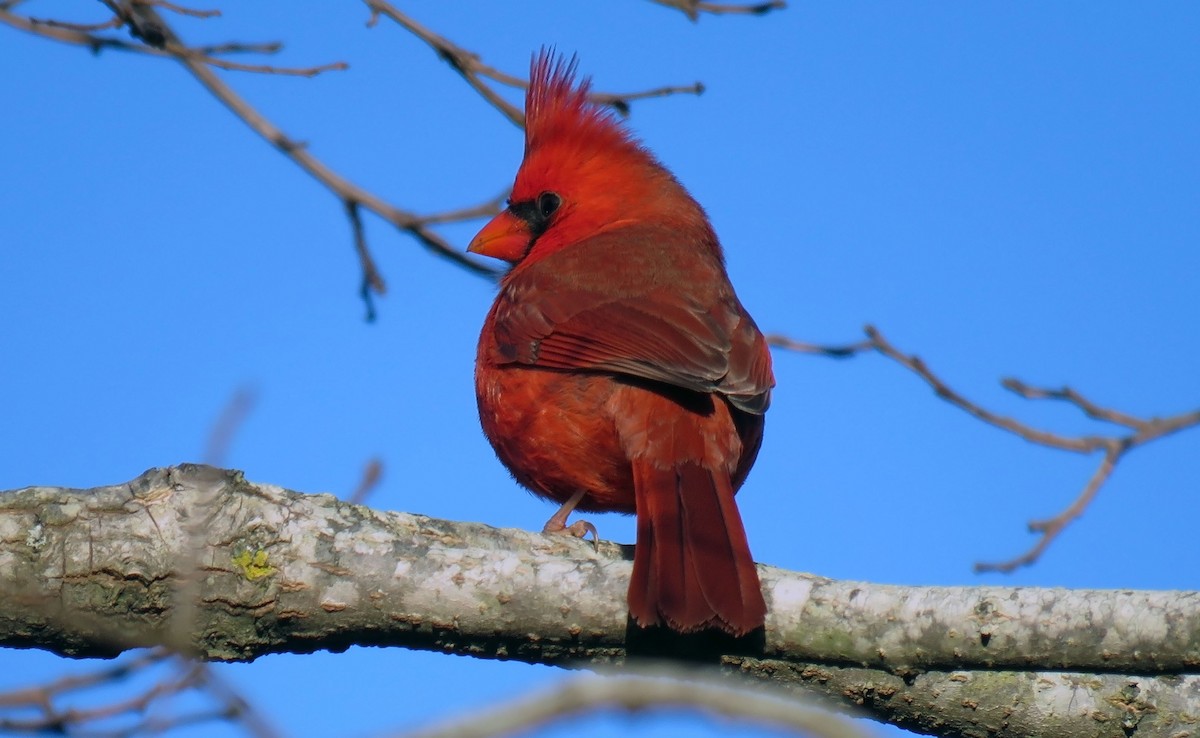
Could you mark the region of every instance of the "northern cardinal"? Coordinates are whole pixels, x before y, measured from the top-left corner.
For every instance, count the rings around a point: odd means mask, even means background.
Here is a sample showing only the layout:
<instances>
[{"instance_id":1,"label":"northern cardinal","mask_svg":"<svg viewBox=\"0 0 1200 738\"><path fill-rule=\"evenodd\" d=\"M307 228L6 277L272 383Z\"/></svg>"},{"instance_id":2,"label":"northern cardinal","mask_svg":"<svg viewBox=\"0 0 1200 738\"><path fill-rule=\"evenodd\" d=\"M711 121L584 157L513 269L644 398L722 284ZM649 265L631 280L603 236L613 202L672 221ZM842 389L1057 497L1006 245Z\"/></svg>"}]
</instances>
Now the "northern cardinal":
<instances>
[{"instance_id":1,"label":"northern cardinal","mask_svg":"<svg viewBox=\"0 0 1200 738\"><path fill-rule=\"evenodd\" d=\"M483 429L500 459L521 485L562 505L545 530L585 535L590 523L565 524L572 510L637 513L637 538L627 606L640 627L662 624L681 633L716 628L739 637L763 625L766 607L734 496L757 456L774 379L766 341L734 292L724 267L722 250L701 206L613 115L587 99L590 80L575 84L575 64L544 50L533 60L526 100L525 153L506 207L471 240L469 251L512 262L481 332L476 363L476 392Z\"/></svg>"}]
</instances>

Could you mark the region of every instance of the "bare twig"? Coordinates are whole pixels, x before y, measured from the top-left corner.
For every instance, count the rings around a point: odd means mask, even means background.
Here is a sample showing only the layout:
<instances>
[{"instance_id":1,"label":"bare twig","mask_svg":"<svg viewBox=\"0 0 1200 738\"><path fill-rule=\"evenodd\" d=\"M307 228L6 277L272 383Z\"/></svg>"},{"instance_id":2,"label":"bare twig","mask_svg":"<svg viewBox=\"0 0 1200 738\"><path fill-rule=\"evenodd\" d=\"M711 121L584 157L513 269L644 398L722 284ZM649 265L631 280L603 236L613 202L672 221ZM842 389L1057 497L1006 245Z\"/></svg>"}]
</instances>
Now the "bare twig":
<instances>
[{"instance_id":1,"label":"bare twig","mask_svg":"<svg viewBox=\"0 0 1200 738\"><path fill-rule=\"evenodd\" d=\"M9 5L0 4L0 20L15 28L57 41L88 47L95 53L107 49L167 58L188 59L227 70L277 75L311 77L326 71L343 70L349 67L344 61L307 67L281 67L257 64L243 64L217 58L211 54L237 51L267 53L274 53L282 47L279 43L259 44L226 44L209 47L189 48L179 43L169 44L164 24L153 20L158 17L148 3L119 3L114 1L105 4L114 10L114 18L99 24L78 24L65 21L27 17L9 12ZM145 42L135 43L89 32L126 26L135 37Z\"/></svg>"},{"instance_id":2,"label":"bare twig","mask_svg":"<svg viewBox=\"0 0 1200 738\"><path fill-rule=\"evenodd\" d=\"M221 80L209 67L211 58L183 52L186 48L166 22L151 8L143 8L144 12L165 35L163 49L96 37L58 28L36 27L23 17L0 10L0 20L21 29L69 43L82 45L95 49L109 47L175 58L183 64L211 94L223 103L248 126L338 197L349 215L353 206L367 209L413 237L428 250L478 275L494 278L500 273L495 268L469 257L426 226L432 216L421 217L391 205L372 193L343 178L314 156L304 147L290 138ZM369 279L371 273L364 271L364 279Z\"/></svg>"},{"instance_id":3,"label":"bare twig","mask_svg":"<svg viewBox=\"0 0 1200 738\"><path fill-rule=\"evenodd\" d=\"M183 15L202 19L206 18L217 17L221 16L221 11L217 10L200 10L187 8L164 0L139 0L140 2L158 7Z\"/></svg>"},{"instance_id":4,"label":"bare twig","mask_svg":"<svg viewBox=\"0 0 1200 738\"><path fill-rule=\"evenodd\" d=\"M426 43L445 61L480 95L519 128L524 126L524 115L521 110L503 98L486 80L523 90L529 85L527 79L506 73L483 62L478 54L462 48L420 24L385 0L364 0L371 13L367 25L373 28L381 15L387 17ZM677 94L701 94L705 88L698 82L692 85L663 87L641 92L624 94L608 93L594 93L589 97L596 103L613 107L622 114L628 114L631 101Z\"/></svg>"},{"instance_id":5,"label":"bare twig","mask_svg":"<svg viewBox=\"0 0 1200 738\"><path fill-rule=\"evenodd\" d=\"M162 36L157 45L136 44L33 21L0 7L0 20L19 29L64 42L85 46L95 51L107 48L175 58L188 68L203 86L253 130L330 190L340 199L351 222L363 275L361 292L368 309L368 320L375 315L371 296L384 292L384 283L366 244L359 208L366 208L415 238L423 247L479 275L494 278L500 273L495 268L471 258L429 228L430 224L463 220L494 213L500 203L493 199L479 206L426 216L418 216L390 205L377 196L343 178L281 131L212 72L210 66L249 69L252 65L236 65L187 48L164 20L150 6L138 6L138 22L156 28L155 33ZM111 1L106 3L124 24L133 16L130 7ZM222 53L249 48L244 45L228 45L211 49ZM288 71L298 74L312 74L324 67ZM258 66L256 71L269 71L264 67ZM147 33L143 27L139 34Z\"/></svg>"},{"instance_id":6,"label":"bare twig","mask_svg":"<svg viewBox=\"0 0 1200 738\"><path fill-rule=\"evenodd\" d=\"M351 223L356 253L359 259L362 276L360 294L367 309L366 322L373 322L376 317L373 294L385 295L386 285L376 265L367 245L358 203L347 199L345 205L347 215Z\"/></svg>"},{"instance_id":7,"label":"bare twig","mask_svg":"<svg viewBox=\"0 0 1200 738\"><path fill-rule=\"evenodd\" d=\"M239 63L200 54L194 54L195 58L211 66L231 71L237 71L288 76L312 77L327 71L342 71L349 68L348 64L342 61L307 67L280 67L269 65Z\"/></svg>"},{"instance_id":8,"label":"bare twig","mask_svg":"<svg viewBox=\"0 0 1200 738\"><path fill-rule=\"evenodd\" d=\"M257 43L242 43L231 42L227 43L194 47L194 49L205 55L210 56L221 54L242 53L255 53L267 55L278 53L284 47L280 42Z\"/></svg>"},{"instance_id":9,"label":"bare twig","mask_svg":"<svg viewBox=\"0 0 1200 738\"><path fill-rule=\"evenodd\" d=\"M1007 378L1001 381L1004 387L1026 399L1051 399L1064 401L1075 405L1090 418L1122 425L1135 430L1144 430L1147 422L1134 417L1114 410L1099 407L1068 386L1058 389L1036 388L1014 378Z\"/></svg>"},{"instance_id":10,"label":"bare twig","mask_svg":"<svg viewBox=\"0 0 1200 738\"><path fill-rule=\"evenodd\" d=\"M1009 573L1020 567L1034 563L1048 547L1069 524L1080 517L1093 500L1099 489L1111 475L1120 457L1127 447L1117 441L1105 454L1099 466L1080 493L1072 503L1055 517L1043 520L1031 521L1028 526L1031 532L1041 534L1035 544L1022 554L1002 562L977 562L973 568L977 573L992 572Z\"/></svg>"},{"instance_id":11,"label":"bare twig","mask_svg":"<svg viewBox=\"0 0 1200 738\"><path fill-rule=\"evenodd\" d=\"M42 19L29 16L28 20L35 25L41 25L54 28L59 28L83 33L87 33L118 28L122 25L121 19L115 16L105 22L90 24L76 23L51 19Z\"/></svg>"},{"instance_id":12,"label":"bare twig","mask_svg":"<svg viewBox=\"0 0 1200 738\"><path fill-rule=\"evenodd\" d=\"M95 53L108 48L160 57L167 57L171 55L153 47L104 36L99 36L85 32L90 26L98 29L119 27L123 22L120 18L114 18L102 24L76 24L68 22L22 16L10 12L11 4L0 4L0 20L17 29L58 41L88 47Z\"/></svg>"},{"instance_id":13,"label":"bare twig","mask_svg":"<svg viewBox=\"0 0 1200 738\"><path fill-rule=\"evenodd\" d=\"M1090 453L1104 446L1104 439L1092 436L1073 438L1062 436L1034 428L1011 418L994 413L968 399L953 389L931 371L919 356L904 354L887 341L874 326L865 326L865 331L875 350L902 365L925 380L938 396L984 422L1017 435L1032 443L1083 453Z\"/></svg>"},{"instance_id":14,"label":"bare twig","mask_svg":"<svg viewBox=\"0 0 1200 738\"><path fill-rule=\"evenodd\" d=\"M876 350L873 342L868 340L842 345L824 345L801 342L779 334L772 334L765 337L769 344L773 346L800 353L820 355L832 358L848 358L856 354Z\"/></svg>"},{"instance_id":15,"label":"bare twig","mask_svg":"<svg viewBox=\"0 0 1200 738\"><path fill-rule=\"evenodd\" d=\"M838 346L823 346L795 341L785 336L773 335L766 337L770 345L798 352L840 358L871 351L884 355L918 375L943 399L982 421L1018 436L1029 442L1052 448L1084 454L1104 452L1100 464L1075 500L1057 516L1029 523L1030 531L1041 535L1037 542L1024 553L1007 561L992 563L980 562L973 565L976 572L1009 572L1036 561L1057 536L1072 522L1081 516L1111 474L1124 454L1136 447L1187 428L1200 425L1200 410L1163 418L1143 419L1095 404L1071 388L1051 389L1036 388L1011 378L1002 381L1003 386L1026 399L1055 399L1073 404L1090 418L1123 426L1134 432L1124 436L1065 436L1041 430L1011 418L997 414L970 400L952 388L930 370L920 357L899 352L874 326L865 326L867 340Z\"/></svg>"},{"instance_id":16,"label":"bare twig","mask_svg":"<svg viewBox=\"0 0 1200 738\"><path fill-rule=\"evenodd\" d=\"M622 115L629 115L632 101L682 94L702 95L705 90L703 83L698 81L690 85L678 86L666 86L638 92L620 94L596 92L589 95L589 99L596 103L613 107Z\"/></svg>"},{"instance_id":17,"label":"bare twig","mask_svg":"<svg viewBox=\"0 0 1200 738\"><path fill-rule=\"evenodd\" d=\"M9 12L14 4L0 2L0 20L14 27L59 41L84 46L96 52L109 48L179 60L203 86L253 130L337 196L351 221L363 276L361 292L371 319L375 314L371 296L383 293L384 283L367 247L359 208L373 212L413 238L426 249L478 275L494 279L501 273L497 268L466 255L429 227L438 224L462 221L493 214L501 207L502 197L475 206L420 216L396 207L339 175L273 124L212 72L211 67L260 73L311 76L327 70L347 68L343 62L300 68L290 68L232 62L215 55L242 52L275 53L281 45L231 43L192 48L185 45L157 11L156 7L203 18L213 14L207 11L191 11L164 0L102 0L115 16L100 27L38 21ZM368 24L373 26L383 14L425 42L462 75L468 84L517 126L524 124L523 112L500 96L488 81L523 90L529 82L483 63L480 57L419 24L384 0L364 0L371 12ZM593 93L593 100L627 114L631 101L680 93L701 94L703 86L699 83L687 86L663 87L635 93ZM87 32L83 29L107 28L124 25L142 44ZM736 12L710 4L701 2L697 7L706 12Z\"/></svg>"},{"instance_id":18,"label":"bare twig","mask_svg":"<svg viewBox=\"0 0 1200 738\"><path fill-rule=\"evenodd\" d=\"M474 273L494 278L498 272L493 268L470 258L463 252L453 247L439 235L420 224L418 216L390 205L377 196L343 178L291 139L236 93L205 65L186 56L179 59L207 89L258 134L295 162L303 169L337 195L347 209L350 203L366 208L416 238L419 243L436 254L464 267Z\"/></svg>"},{"instance_id":19,"label":"bare twig","mask_svg":"<svg viewBox=\"0 0 1200 738\"><path fill-rule=\"evenodd\" d=\"M477 205L420 216L415 219L415 223L422 225L431 225L467 221L492 216L498 213L504 205L509 193L507 189L504 192Z\"/></svg>"},{"instance_id":20,"label":"bare twig","mask_svg":"<svg viewBox=\"0 0 1200 738\"><path fill-rule=\"evenodd\" d=\"M721 14L748 14L761 15L771 11L784 9L787 3L782 0L771 0L764 2L745 4L706 2L699 0L650 0L653 2L666 7L678 9L694 21L698 20L700 13Z\"/></svg>"},{"instance_id":21,"label":"bare twig","mask_svg":"<svg viewBox=\"0 0 1200 738\"><path fill-rule=\"evenodd\" d=\"M367 24L370 28L375 26L380 15L386 16L426 43L457 72L488 102L517 126L523 126L524 116L521 110L504 99L481 78L486 77L519 87L522 81L484 64L477 54L465 50L420 24L384 0L363 0L371 12Z\"/></svg>"}]
</instances>

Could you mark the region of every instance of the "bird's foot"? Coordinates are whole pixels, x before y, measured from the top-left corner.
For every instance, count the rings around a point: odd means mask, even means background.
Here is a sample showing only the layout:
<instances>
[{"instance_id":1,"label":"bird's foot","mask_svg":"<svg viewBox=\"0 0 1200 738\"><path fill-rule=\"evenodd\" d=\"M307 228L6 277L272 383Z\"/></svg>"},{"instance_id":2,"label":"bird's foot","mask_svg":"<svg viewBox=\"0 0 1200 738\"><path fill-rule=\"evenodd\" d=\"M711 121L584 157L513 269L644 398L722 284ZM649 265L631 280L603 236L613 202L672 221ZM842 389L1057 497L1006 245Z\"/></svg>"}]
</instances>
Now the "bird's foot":
<instances>
[{"instance_id":1,"label":"bird's foot","mask_svg":"<svg viewBox=\"0 0 1200 738\"><path fill-rule=\"evenodd\" d=\"M596 527L588 521L578 520L567 526L567 521L569 516L584 495L584 492L580 491L564 504L559 509L545 524L543 528L543 533L553 535L566 535L583 539L589 532L592 536L594 547L598 548L598 535Z\"/></svg>"},{"instance_id":2,"label":"bird's foot","mask_svg":"<svg viewBox=\"0 0 1200 738\"><path fill-rule=\"evenodd\" d=\"M592 536L594 544L598 545L598 535L596 527L590 521L578 520L570 525L566 525L565 520L556 520L557 516L547 521L543 528L543 533L553 535L567 535L578 538L585 538L590 533Z\"/></svg>"}]
</instances>

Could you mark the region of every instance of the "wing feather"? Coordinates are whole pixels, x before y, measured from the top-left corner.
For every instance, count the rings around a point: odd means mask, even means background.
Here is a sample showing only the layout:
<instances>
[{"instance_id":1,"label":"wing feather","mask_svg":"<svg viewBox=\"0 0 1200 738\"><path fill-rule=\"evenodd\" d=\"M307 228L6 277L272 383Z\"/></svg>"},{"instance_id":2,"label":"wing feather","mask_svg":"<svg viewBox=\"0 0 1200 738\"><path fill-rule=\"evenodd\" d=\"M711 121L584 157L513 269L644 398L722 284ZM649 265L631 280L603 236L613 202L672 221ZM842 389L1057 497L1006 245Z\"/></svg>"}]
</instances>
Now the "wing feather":
<instances>
[{"instance_id":1,"label":"wing feather","mask_svg":"<svg viewBox=\"0 0 1200 738\"><path fill-rule=\"evenodd\" d=\"M608 371L699 391L725 394L735 406L758 415L765 411L774 382L767 348L763 337L734 294L722 265L703 250L685 247L674 233L650 226L632 226L593 237L510 273L504 283L495 315L496 355L500 363L522 363L551 369Z\"/></svg>"}]
</instances>

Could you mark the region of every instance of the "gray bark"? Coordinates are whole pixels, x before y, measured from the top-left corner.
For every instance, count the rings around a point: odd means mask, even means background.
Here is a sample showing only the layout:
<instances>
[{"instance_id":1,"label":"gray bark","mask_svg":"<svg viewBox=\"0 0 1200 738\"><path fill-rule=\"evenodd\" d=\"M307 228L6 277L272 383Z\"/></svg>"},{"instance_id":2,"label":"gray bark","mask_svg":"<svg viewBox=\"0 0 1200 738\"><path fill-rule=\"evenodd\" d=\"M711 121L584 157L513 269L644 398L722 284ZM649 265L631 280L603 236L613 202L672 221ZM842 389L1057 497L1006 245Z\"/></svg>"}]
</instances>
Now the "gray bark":
<instances>
[{"instance_id":1,"label":"gray bark","mask_svg":"<svg viewBox=\"0 0 1200 738\"><path fill-rule=\"evenodd\" d=\"M267 653L344 649L351 645L391 645L573 667L594 663L622 663L643 632L626 624L625 595L631 565L629 548L565 538L390 512L248 482L239 473L189 465L149 471L128 484L85 490L39 487L0 493L0 646L41 648L69 656L114 655L132 647L166 644L208 660L250 660ZM736 643L718 639L703 646L723 668L858 706L880 720L939 735L1200 736L1200 593L977 587L902 587L838 581L760 566L770 613L762 639Z\"/></svg>"}]
</instances>

